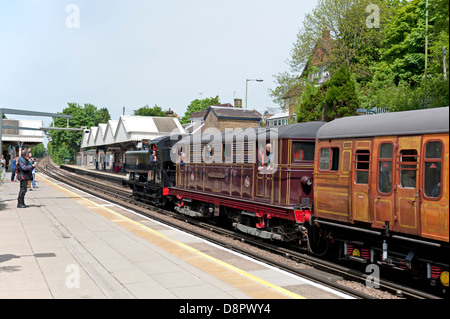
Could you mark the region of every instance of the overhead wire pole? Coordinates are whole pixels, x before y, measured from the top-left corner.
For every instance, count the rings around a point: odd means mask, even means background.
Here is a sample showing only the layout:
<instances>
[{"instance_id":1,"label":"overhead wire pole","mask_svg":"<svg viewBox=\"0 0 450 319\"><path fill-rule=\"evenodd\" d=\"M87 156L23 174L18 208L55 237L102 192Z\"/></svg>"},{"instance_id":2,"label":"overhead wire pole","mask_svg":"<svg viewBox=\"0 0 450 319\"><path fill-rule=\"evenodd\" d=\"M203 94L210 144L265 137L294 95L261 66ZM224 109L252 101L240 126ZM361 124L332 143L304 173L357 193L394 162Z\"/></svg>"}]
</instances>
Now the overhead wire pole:
<instances>
[{"instance_id":1,"label":"overhead wire pole","mask_svg":"<svg viewBox=\"0 0 450 319\"><path fill-rule=\"evenodd\" d=\"M3 149L2 138L3 122L3 110L4 109L0 108L0 158L2 153L3 155Z\"/></svg>"},{"instance_id":2,"label":"overhead wire pole","mask_svg":"<svg viewBox=\"0 0 450 319\"><path fill-rule=\"evenodd\" d=\"M428 48L428 0L426 0L426 14L425 33L425 69L424 96L424 105L426 109L428 103L427 92L427 68Z\"/></svg>"}]
</instances>

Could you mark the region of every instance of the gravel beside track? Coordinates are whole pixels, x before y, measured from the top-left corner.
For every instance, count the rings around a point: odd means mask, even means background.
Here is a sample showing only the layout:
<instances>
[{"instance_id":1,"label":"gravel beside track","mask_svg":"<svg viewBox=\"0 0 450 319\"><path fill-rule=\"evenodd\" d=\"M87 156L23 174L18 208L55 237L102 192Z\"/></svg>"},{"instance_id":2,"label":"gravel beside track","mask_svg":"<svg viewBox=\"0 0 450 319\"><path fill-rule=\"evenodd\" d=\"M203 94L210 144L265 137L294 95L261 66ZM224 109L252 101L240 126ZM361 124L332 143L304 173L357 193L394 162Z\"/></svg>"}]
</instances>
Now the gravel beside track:
<instances>
[{"instance_id":1,"label":"gravel beside track","mask_svg":"<svg viewBox=\"0 0 450 319\"><path fill-rule=\"evenodd\" d=\"M313 262L301 262L296 258L292 259L292 255L276 253L257 247L246 240L241 239L237 239L231 235L226 235L217 233L213 226L209 226L203 223L203 225L195 225L192 221L188 223L186 217L173 213L167 215L162 214L163 210L154 207L149 209L149 206L145 204L134 204L129 195L127 200L115 198L111 194L99 196L116 203L140 211L145 211L145 215L171 225L171 226L182 229L218 243L228 248L253 256L259 256L261 260L270 260L272 264L279 268L283 268L301 271L314 271ZM405 295L396 290L392 293L383 290L368 287L362 282L344 279L335 281L334 285L345 287L349 291L354 290L356 298L381 299L403 299ZM73 175L70 177L85 180L87 178L77 176L73 173L63 172L47 158L40 162L40 167L42 172L48 170L59 171L60 179L65 180L64 176ZM131 194L128 190L122 189L126 193ZM80 187L85 191L90 192L84 187ZM98 190L95 195L99 195Z\"/></svg>"}]
</instances>

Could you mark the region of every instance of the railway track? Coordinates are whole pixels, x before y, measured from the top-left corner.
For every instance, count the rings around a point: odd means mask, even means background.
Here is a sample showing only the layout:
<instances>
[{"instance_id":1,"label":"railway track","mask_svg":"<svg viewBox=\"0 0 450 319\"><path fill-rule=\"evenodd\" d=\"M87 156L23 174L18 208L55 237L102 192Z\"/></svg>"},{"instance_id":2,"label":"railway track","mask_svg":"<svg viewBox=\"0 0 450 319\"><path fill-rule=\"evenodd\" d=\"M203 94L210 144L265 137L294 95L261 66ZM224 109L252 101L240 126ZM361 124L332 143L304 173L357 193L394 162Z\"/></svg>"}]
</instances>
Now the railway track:
<instances>
[{"instance_id":1,"label":"railway track","mask_svg":"<svg viewBox=\"0 0 450 319\"><path fill-rule=\"evenodd\" d=\"M348 280L364 284L368 275L359 271L287 248L282 248L235 231L228 230L194 219L141 202L137 202L132 198L132 194L129 190L99 183L63 170L54 165L47 157L38 162L38 170L54 179L62 182L96 196L125 207L141 214L209 241L289 272L296 275L329 287L359 299L376 299L377 293L373 294L359 291L334 281L322 273L334 274ZM382 290L410 299L440 299L440 297L392 282L380 279L377 291ZM307 265L306 269L299 265Z\"/></svg>"}]
</instances>

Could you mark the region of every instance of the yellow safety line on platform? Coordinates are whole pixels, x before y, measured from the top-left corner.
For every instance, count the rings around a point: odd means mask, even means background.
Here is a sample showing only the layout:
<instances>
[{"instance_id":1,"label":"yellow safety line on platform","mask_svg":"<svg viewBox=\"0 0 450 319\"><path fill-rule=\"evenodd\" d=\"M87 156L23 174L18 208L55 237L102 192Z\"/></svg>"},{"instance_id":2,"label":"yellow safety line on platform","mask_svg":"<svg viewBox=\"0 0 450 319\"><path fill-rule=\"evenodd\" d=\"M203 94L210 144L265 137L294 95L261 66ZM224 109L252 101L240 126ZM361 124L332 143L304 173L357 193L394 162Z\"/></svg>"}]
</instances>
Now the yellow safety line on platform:
<instances>
[{"instance_id":1,"label":"yellow safety line on platform","mask_svg":"<svg viewBox=\"0 0 450 319\"><path fill-rule=\"evenodd\" d=\"M98 204L57 184L52 182L41 175L38 176L44 180L44 181L52 186L53 185L61 189L86 201L91 205L87 208L94 209L102 209L107 211L110 213L123 219L121 220L113 219L102 214L106 218L115 223L123 223L125 221L138 226L155 235L178 246L183 248L210 261L220 265L247 278L257 282L262 285L271 288L280 293L295 299L306 299L306 298L269 282L251 274L243 270L217 259L183 243L173 239L167 236L125 216L105 206L98 206ZM252 294L251 290L255 290L254 288L247 286L246 294ZM192 264L192 261L189 261L184 258L180 257L181 253L177 253L178 256L187 262ZM141 237L141 234L137 234L133 229L126 228ZM257 294L256 297L265 298L263 294ZM220 280L224 281L225 277ZM119 225L124 227L124 224Z\"/></svg>"}]
</instances>

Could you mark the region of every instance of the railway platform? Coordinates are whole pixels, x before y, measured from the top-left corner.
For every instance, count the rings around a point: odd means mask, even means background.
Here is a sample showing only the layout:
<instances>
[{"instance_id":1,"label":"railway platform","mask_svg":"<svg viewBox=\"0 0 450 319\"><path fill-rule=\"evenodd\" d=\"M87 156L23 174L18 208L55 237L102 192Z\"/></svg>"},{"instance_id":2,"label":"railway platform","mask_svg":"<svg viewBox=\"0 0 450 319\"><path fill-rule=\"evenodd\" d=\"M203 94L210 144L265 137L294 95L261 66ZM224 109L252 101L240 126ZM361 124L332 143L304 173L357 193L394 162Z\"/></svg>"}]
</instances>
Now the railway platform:
<instances>
[{"instance_id":1,"label":"railway platform","mask_svg":"<svg viewBox=\"0 0 450 319\"><path fill-rule=\"evenodd\" d=\"M64 164L59 166L64 170L83 176L90 176L88 177L95 181L100 181L105 184L113 186L118 186L116 185L122 186L122 180L126 178L126 174L122 173L115 173L110 171L99 170L83 167L76 165Z\"/></svg>"},{"instance_id":2,"label":"railway platform","mask_svg":"<svg viewBox=\"0 0 450 319\"><path fill-rule=\"evenodd\" d=\"M7 181L0 188L0 193L3 200L0 204L0 299L10 298L39 299L261 299L340 299L348 297L340 293L250 259L136 214L131 211L75 189L37 172L36 177L38 188L27 192L25 199L28 208L16 208L19 183Z\"/></svg>"}]
</instances>

